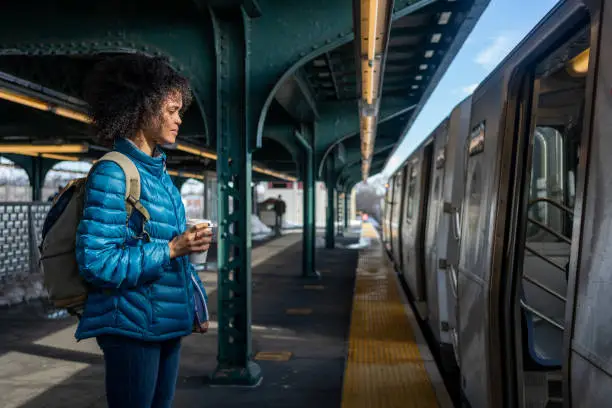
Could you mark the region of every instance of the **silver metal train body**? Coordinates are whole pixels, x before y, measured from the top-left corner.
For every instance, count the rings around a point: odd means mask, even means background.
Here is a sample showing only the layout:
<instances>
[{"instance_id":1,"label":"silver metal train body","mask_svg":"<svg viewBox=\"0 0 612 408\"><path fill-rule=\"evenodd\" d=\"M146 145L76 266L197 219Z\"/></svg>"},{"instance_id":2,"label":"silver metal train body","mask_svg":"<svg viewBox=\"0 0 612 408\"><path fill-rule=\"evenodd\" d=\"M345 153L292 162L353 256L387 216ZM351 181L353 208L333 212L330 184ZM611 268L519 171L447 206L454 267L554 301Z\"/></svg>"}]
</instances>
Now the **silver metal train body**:
<instances>
[{"instance_id":1,"label":"silver metal train body","mask_svg":"<svg viewBox=\"0 0 612 408\"><path fill-rule=\"evenodd\" d=\"M468 98L462 101L405 161L388 182L383 220L383 239L391 260L407 286L419 317L426 323L439 347L444 366L460 369L462 395L471 408L526 407L612 407L612 0L577 1L559 3Z\"/></svg>"}]
</instances>

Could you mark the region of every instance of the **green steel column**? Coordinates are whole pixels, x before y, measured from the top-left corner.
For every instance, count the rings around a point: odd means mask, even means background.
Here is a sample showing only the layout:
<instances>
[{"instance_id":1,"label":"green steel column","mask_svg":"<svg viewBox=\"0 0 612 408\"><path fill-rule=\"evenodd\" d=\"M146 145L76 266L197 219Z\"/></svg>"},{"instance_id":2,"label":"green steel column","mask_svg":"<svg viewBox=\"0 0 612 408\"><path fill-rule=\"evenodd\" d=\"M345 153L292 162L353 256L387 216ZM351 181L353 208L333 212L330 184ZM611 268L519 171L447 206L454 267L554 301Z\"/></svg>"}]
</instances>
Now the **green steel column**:
<instances>
[{"instance_id":1,"label":"green steel column","mask_svg":"<svg viewBox=\"0 0 612 408\"><path fill-rule=\"evenodd\" d=\"M349 200L350 192L345 192L344 195L344 225L345 229L348 229L349 225L349 216L350 212L349 205Z\"/></svg>"},{"instance_id":2,"label":"green steel column","mask_svg":"<svg viewBox=\"0 0 612 408\"><path fill-rule=\"evenodd\" d=\"M248 111L250 107L248 97L250 21L240 8L228 6L221 10L213 10L213 18L217 55L217 119L216 126L218 159L217 163L219 236L218 251L218 365L210 380L215 384L230 385L257 386L262 379L260 367L252 361L251 304L252 298L251 287L251 191L252 169L250 142L255 130L250 127ZM230 197L234 200L231 211L229 204Z\"/></svg>"},{"instance_id":3,"label":"green steel column","mask_svg":"<svg viewBox=\"0 0 612 408\"><path fill-rule=\"evenodd\" d=\"M39 202L43 200L42 195L42 187L43 189L45 175L46 173L43 168L43 158L39 156L37 157L32 157L32 175L33 173L32 182L32 200L35 202Z\"/></svg>"},{"instance_id":4,"label":"green steel column","mask_svg":"<svg viewBox=\"0 0 612 408\"><path fill-rule=\"evenodd\" d=\"M315 252L316 228L315 200L316 188L314 173L315 175L314 153L311 148L310 151L306 151L305 170L305 175L303 185L303 222L304 226L303 231L303 263L302 276L307 277L320 277L320 274L316 271Z\"/></svg>"},{"instance_id":5,"label":"green steel column","mask_svg":"<svg viewBox=\"0 0 612 408\"><path fill-rule=\"evenodd\" d=\"M302 145L304 153L303 168L303 220L302 263L302 276L306 278L320 278L320 274L316 270L316 255L315 246L316 234L315 199L316 192L315 175L314 152L311 146L300 133L296 132L296 137ZM314 141L314 134L308 126L303 126L302 132L308 136L308 140Z\"/></svg>"},{"instance_id":6,"label":"green steel column","mask_svg":"<svg viewBox=\"0 0 612 408\"><path fill-rule=\"evenodd\" d=\"M325 245L327 249L331 249L335 247L334 226L334 189L335 183L333 179L334 163L334 159L333 155L329 155L326 166L327 203L326 224Z\"/></svg>"}]
</instances>

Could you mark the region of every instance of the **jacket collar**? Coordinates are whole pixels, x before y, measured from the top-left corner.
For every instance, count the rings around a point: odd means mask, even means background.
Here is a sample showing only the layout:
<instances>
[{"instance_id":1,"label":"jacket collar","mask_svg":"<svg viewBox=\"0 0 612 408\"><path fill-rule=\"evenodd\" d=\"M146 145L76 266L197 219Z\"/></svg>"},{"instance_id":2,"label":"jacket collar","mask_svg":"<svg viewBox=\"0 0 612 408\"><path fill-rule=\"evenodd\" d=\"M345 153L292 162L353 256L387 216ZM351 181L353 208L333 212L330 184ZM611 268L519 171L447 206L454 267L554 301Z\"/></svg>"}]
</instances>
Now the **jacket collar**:
<instances>
[{"instance_id":1,"label":"jacket collar","mask_svg":"<svg viewBox=\"0 0 612 408\"><path fill-rule=\"evenodd\" d=\"M124 154L131 158L137 166L145 169L152 174L158 176L162 175L166 166L166 154L157 146L153 157L148 155L141 150L130 140L120 137L115 141L114 150Z\"/></svg>"}]
</instances>

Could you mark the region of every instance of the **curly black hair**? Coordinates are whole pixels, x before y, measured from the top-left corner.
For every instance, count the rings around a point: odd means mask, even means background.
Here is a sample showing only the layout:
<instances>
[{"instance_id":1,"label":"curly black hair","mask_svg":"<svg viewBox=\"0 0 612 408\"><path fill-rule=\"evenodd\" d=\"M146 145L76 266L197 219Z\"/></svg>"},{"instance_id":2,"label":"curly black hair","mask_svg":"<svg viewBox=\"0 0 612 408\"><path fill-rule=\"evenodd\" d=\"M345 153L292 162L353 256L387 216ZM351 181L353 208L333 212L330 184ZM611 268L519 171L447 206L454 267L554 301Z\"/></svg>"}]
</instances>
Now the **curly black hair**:
<instances>
[{"instance_id":1,"label":"curly black hair","mask_svg":"<svg viewBox=\"0 0 612 408\"><path fill-rule=\"evenodd\" d=\"M161 106L166 97L173 92L179 92L183 103L180 115L188 108L192 100L192 94L188 80L172 69L165 57L150 57L139 54L127 54L109 58L97 63L85 81L84 90L84 99L89 105L90 112L99 142L105 145L110 145L119 137L132 137L138 130L149 126L155 122L161 113Z\"/></svg>"}]
</instances>

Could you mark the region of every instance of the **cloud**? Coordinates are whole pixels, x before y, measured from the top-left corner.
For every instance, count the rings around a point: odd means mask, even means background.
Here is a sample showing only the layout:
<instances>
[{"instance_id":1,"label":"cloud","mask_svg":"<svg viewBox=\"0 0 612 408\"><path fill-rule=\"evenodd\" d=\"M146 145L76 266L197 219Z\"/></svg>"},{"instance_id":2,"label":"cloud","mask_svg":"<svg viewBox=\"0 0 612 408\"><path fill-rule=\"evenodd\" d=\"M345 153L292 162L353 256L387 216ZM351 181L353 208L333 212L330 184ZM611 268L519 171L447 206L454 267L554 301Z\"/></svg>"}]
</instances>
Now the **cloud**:
<instances>
[{"instance_id":1,"label":"cloud","mask_svg":"<svg viewBox=\"0 0 612 408\"><path fill-rule=\"evenodd\" d=\"M478 86L479 85L478 83L474 83L474 84L469 85L461 88L462 93L468 95L474 92L474 91Z\"/></svg>"},{"instance_id":2,"label":"cloud","mask_svg":"<svg viewBox=\"0 0 612 408\"><path fill-rule=\"evenodd\" d=\"M516 44L518 37L517 33L510 32L506 33L502 33L492 38L491 44L476 55L475 62L487 69L493 68L513 49Z\"/></svg>"},{"instance_id":3,"label":"cloud","mask_svg":"<svg viewBox=\"0 0 612 408\"><path fill-rule=\"evenodd\" d=\"M462 97L470 94L474 92L474 90L478 87L479 83L474 83L469 85L463 86L459 86L453 89L452 92L455 95L459 95Z\"/></svg>"}]
</instances>

